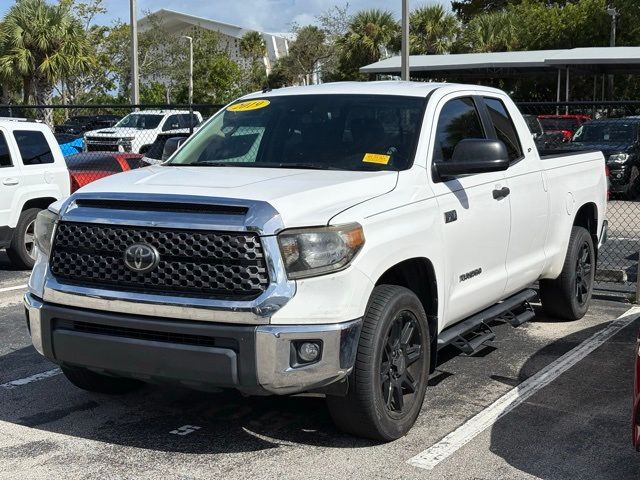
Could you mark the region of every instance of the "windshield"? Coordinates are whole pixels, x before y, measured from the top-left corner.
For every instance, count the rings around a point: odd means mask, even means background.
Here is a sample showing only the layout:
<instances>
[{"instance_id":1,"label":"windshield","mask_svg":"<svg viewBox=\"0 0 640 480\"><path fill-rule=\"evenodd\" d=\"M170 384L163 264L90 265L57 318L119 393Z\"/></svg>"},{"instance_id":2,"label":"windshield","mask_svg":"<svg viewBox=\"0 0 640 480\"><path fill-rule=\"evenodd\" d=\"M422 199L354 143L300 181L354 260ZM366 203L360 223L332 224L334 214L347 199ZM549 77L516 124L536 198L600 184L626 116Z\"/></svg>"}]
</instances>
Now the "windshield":
<instances>
[{"instance_id":1,"label":"windshield","mask_svg":"<svg viewBox=\"0 0 640 480\"><path fill-rule=\"evenodd\" d=\"M567 130L574 131L580 126L580 122L576 119L570 118L541 118L540 121L545 131L554 130Z\"/></svg>"},{"instance_id":2,"label":"windshield","mask_svg":"<svg viewBox=\"0 0 640 480\"><path fill-rule=\"evenodd\" d=\"M173 165L265 167L270 168L305 168L359 170L403 170L411 166L420 130L425 99L416 97L357 95L299 95L238 102L218 114L195 135L175 156L168 164Z\"/></svg>"},{"instance_id":3,"label":"windshield","mask_svg":"<svg viewBox=\"0 0 640 480\"><path fill-rule=\"evenodd\" d=\"M141 129L153 129L157 128L161 121L164 116L155 114L134 113L128 115L116 124L115 127L121 127Z\"/></svg>"},{"instance_id":4,"label":"windshield","mask_svg":"<svg viewBox=\"0 0 640 480\"><path fill-rule=\"evenodd\" d=\"M575 134L572 140L573 142L594 143L633 143L635 135L635 125L629 123L617 122L612 122L608 123L596 123L583 125Z\"/></svg>"}]
</instances>

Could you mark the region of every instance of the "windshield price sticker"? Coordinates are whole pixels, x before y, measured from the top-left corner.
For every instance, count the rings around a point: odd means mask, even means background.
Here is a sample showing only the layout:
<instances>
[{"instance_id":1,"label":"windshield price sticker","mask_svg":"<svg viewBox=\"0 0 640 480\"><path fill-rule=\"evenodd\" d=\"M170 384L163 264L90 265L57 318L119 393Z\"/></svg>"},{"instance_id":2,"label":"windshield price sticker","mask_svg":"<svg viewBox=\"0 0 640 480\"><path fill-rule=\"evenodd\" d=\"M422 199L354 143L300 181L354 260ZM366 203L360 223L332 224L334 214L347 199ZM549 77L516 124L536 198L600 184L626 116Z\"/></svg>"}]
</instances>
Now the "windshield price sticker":
<instances>
[{"instance_id":1,"label":"windshield price sticker","mask_svg":"<svg viewBox=\"0 0 640 480\"><path fill-rule=\"evenodd\" d=\"M251 101L247 101L238 103L230 106L227 110L233 112L239 112L250 111L259 109L267 107L271 102L267 100L253 100Z\"/></svg>"},{"instance_id":2,"label":"windshield price sticker","mask_svg":"<svg viewBox=\"0 0 640 480\"><path fill-rule=\"evenodd\" d=\"M384 154L378 154L366 153L364 156L362 161L366 163L372 163L386 165L389 163L391 156Z\"/></svg>"}]
</instances>

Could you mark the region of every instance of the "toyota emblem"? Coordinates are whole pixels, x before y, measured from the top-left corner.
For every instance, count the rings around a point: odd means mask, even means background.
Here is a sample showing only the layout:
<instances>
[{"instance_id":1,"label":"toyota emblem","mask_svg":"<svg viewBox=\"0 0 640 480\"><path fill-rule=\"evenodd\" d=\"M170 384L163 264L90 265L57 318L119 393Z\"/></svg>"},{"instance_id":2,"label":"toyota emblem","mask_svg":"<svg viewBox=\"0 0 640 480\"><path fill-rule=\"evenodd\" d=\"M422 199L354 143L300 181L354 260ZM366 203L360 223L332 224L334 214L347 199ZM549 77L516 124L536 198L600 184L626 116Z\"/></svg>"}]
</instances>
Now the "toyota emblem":
<instances>
[{"instance_id":1,"label":"toyota emblem","mask_svg":"<svg viewBox=\"0 0 640 480\"><path fill-rule=\"evenodd\" d=\"M156 268L160 260L159 252L153 246L146 244L135 244L130 246L125 250L124 257L124 263L133 273L143 274L151 271Z\"/></svg>"}]
</instances>

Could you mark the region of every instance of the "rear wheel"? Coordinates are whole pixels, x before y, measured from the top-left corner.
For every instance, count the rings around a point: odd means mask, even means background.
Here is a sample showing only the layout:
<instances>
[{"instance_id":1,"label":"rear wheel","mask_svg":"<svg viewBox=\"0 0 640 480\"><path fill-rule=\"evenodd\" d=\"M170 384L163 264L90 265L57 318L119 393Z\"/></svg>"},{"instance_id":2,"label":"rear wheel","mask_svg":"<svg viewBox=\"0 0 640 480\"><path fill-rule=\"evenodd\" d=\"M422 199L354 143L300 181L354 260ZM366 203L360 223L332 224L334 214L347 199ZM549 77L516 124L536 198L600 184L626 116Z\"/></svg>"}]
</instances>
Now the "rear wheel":
<instances>
[{"instance_id":1,"label":"rear wheel","mask_svg":"<svg viewBox=\"0 0 640 480\"><path fill-rule=\"evenodd\" d=\"M413 292L403 287L392 285L385 285L374 288L364 319L354 370L349 379L349 391L345 397L326 397L332 418L338 427L348 433L376 440L390 441L405 435L414 424L420 412L425 394L429 371L430 353L430 342L427 318L421 303Z\"/></svg>"},{"instance_id":2,"label":"rear wheel","mask_svg":"<svg viewBox=\"0 0 640 480\"><path fill-rule=\"evenodd\" d=\"M576 320L582 318L588 310L592 294L595 271L595 253L592 236L585 228L574 226L570 238L569 245L562 272L557 279L540 281L540 294L542 305L546 313L554 317L567 320Z\"/></svg>"},{"instance_id":3,"label":"rear wheel","mask_svg":"<svg viewBox=\"0 0 640 480\"><path fill-rule=\"evenodd\" d=\"M110 394L123 394L138 389L144 384L138 380L102 375L83 368L77 367L62 367L63 373L69 381L77 387L84 390L92 392Z\"/></svg>"},{"instance_id":4,"label":"rear wheel","mask_svg":"<svg viewBox=\"0 0 640 480\"><path fill-rule=\"evenodd\" d=\"M22 212L17 225L10 245L7 249L7 254L13 265L21 269L30 269L34 267L36 257L35 240L35 234L34 230L36 217L41 210L37 208L31 208Z\"/></svg>"}]
</instances>

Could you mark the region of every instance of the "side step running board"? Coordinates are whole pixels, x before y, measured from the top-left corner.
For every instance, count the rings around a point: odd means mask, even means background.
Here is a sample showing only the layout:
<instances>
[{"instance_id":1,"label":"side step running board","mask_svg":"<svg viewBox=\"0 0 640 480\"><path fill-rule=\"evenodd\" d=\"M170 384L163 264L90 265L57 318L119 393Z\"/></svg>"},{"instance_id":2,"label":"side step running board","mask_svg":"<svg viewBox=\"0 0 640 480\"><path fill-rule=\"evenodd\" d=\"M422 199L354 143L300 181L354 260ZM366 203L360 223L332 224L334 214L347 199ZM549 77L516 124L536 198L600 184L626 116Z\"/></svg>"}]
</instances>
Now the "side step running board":
<instances>
[{"instance_id":1,"label":"side step running board","mask_svg":"<svg viewBox=\"0 0 640 480\"><path fill-rule=\"evenodd\" d=\"M536 315L528 304L538 295L534 289L527 289L506 299L502 302L492 306L441 332L437 341L438 351L451 343L464 353L470 355L482 348L483 344L494 339L496 335L486 323L492 320L501 319L516 327L531 319ZM516 309L524 308L524 312L514 313ZM472 338L464 338L472 333Z\"/></svg>"}]
</instances>

